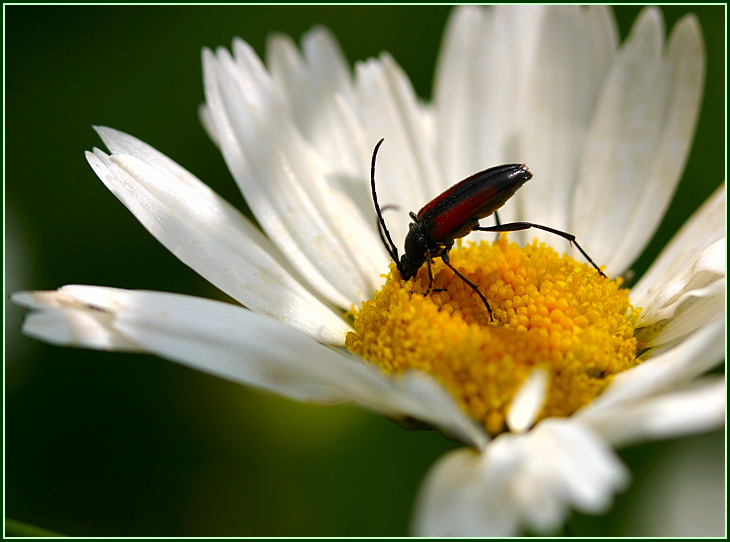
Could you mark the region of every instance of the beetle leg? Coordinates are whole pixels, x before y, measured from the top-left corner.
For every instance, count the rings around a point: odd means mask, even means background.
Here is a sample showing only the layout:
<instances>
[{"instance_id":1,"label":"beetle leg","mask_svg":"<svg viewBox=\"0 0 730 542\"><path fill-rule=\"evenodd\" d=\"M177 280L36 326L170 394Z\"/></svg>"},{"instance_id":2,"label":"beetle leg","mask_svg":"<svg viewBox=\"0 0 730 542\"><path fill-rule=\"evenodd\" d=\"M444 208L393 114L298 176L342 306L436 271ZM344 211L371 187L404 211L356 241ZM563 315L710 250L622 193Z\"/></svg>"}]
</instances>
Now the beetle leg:
<instances>
[{"instance_id":1,"label":"beetle leg","mask_svg":"<svg viewBox=\"0 0 730 542\"><path fill-rule=\"evenodd\" d=\"M426 260L427 268L429 279L429 284L427 290L424 294L424 296L429 296L433 289L433 275L431 265L431 258L429 254L429 256Z\"/></svg>"},{"instance_id":2,"label":"beetle leg","mask_svg":"<svg viewBox=\"0 0 730 542\"><path fill-rule=\"evenodd\" d=\"M477 285L472 282L452 265L449 260L449 250L453 245L453 241L451 245L444 249L441 255L442 261L459 277L468 285L474 290L483 302L488 311L490 317L490 321L494 320L491 308L486 298L479 290Z\"/></svg>"},{"instance_id":3,"label":"beetle leg","mask_svg":"<svg viewBox=\"0 0 730 542\"><path fill-rule=\"evenodd\" d=\"M495 224L496 222L496 227L500 227L501 226L501 222L497 211L494 212ZM499 240L500 236L500 234L499 230L496 234L495 241Z\"/></svg>"},{"instance_id":4,"label":"beetle leg","mask_svg":"<svg viewBox=\"0 0 730 542\"><path fill-rule=\"evenodd\" d=\"M432 292L440 292L445 290L443 289L437 289L433 288L433 277L431 265L432 258L440 256L445 262L448 262L448 254L454 244L453 240L443 246L437 248L430 252L426 260L429 277L429 286L427 292L423 295L428 295Z\"/></svg>"},{"instance_id":5,"label":"beetle leg","mask_svg":"<svg viewBox=\"0 0 730 542\"><path fill-rule=\"evenodd\" d=\"M577 242L575 236L572 234L534 223L526 222L515 222L513 223L501 224L496 226L486 227L478 227L474 230L484 231L501 232L518 231L533 228L540 229L554 234L564 238L576 246L576 247L586 259L602 276L607 278L592 259L588 255Z\"/></svg>"}]
</instances>

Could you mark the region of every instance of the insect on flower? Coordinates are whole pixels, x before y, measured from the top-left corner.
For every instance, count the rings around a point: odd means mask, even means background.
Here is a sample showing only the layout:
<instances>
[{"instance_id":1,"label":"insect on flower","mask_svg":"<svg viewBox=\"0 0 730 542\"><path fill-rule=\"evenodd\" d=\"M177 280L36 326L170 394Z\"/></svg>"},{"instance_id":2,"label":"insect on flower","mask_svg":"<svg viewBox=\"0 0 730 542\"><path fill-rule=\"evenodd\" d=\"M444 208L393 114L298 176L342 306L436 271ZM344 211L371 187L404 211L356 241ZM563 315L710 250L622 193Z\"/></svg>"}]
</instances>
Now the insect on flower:
<instances>
[{"instance_id":1,"label":"insect on flower","mask_svg":"<svg viewBox=\"0 0 730 542\"><path fill-rule=\"evenodd\" d=\"M432 291L433 279L431 259L438 257L459 277L477 293L493 319L491 307L476 285L449 263L449 253L456 239L464 237L473 231L506 232L537 228L565 238L577 248L586 259L602 276L606 276L576 241L575 235L542 225L524 221L500 224L496 212L533 176L526 164L510 164L492 167L472 175L454 185L430 201L417 213L409 212L412 221L404 243L404 254L399 258L397 249L386 226L377 198L375 183L375 166L378 150L385 139L381 139L374 148L371 166L371 190L379 222L378 226L381 239L389 254L395 262L402 279L406 281L415 276L423 264L427 264L429 283L426 296ZM478 221L493 214L497 220L496 226L481 227Z\"/></svg>"}]
</instances>

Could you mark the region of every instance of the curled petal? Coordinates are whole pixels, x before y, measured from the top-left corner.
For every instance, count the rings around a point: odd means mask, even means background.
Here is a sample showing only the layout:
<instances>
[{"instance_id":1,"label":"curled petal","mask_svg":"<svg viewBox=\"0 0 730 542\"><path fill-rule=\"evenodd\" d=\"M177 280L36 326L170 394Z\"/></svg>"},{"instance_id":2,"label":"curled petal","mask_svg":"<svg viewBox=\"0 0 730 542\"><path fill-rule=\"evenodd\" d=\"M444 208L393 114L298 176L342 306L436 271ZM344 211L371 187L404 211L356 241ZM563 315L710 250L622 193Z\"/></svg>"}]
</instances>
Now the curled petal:
<instances>
[{"instance_id":1,"label":"curled petal","mask_svg":"<svg viewBox=\"0 0 730 542\"><path fill-rule=\"evenodd\" d=\"M597 409L582 419L615 446L625 446L646 441L670 438L715 430L725 425L725 379L721 377L696 382L686 388L669 393L641 398L634 402L619 403L607 408Z\"/></svg>"},{"instance_id":2,"label":"curled petal","mask_svg":"<svg viewBox=\"0 0 730 542\"><path fill-rule=\"evenodd\" d=\"M463 448L454 451L441 458L431 469L421 488L412 527L414 536L444 537L449 536L515 536L519 531L517 512L510 509L510 504L499 499L504 494L502 481L498 475L497 468L502 467L505 477L509 477L514 469L513 461L509 461L504 458L492 458L491 464L487 462L489 456L470 449Z\"/></svg>"},{"instance_id":3,"label":"curled petal","mask_svg":"<svg viewBox=\"0 0 730 542\"><path fill-rule=\"evenodd\" d=\"M435 464L421 488L415 516L415 534L423 536L515 536L526 528L539 533L552 533L561 526L571 507L589 513L602 513L610 506L614 495L629 483L628 472L609 447L594 432L579 424L569 421L552 419L541 423L532 431L523 435L505 434L492 441L482 453L463 449L452 452Z\"/></svg>"},{"instance_id":4,"label":"curled petal","mask_svg":"<svg viewBox=\"0 0 730 542\"><path fill-rule=\"evenodd\" d=\"M705 326L710 322L724 315L725 305L725 240L721 239L708 247L672 280L655 292L644 307L637 324L636 334L646 348L661 345L688 335Z\"/></svg>"},{"instance_id":5,"label":"curled petal","mask_svg":"<svg viewBox=\"0 0 730 542\"><path fill-rule=\"evenodd\" d=\"M594 415L601 416L600 411L623 405L630 405L644 398L662 394L684 386L713 367L724 358L725 321L723 317L712 322L682 342L651 357L639 365L616 376L601 396L577 414L580 419L588 421Z\"/></svg>"},{"instance_id":6,"label":"curled petal","mask_svg":"<svg viewBox=\"0 0 730 542\"><path fill-rule=\"evenodd\" d=\"M693 215L674 236L648 270L631 290L630 294L632 305L643 307L649 305L657 296L659 291L678 276L689 263L693 261L707 248L716 242L724 238L725 226L725 183L723 183Z\"/></svg>"}]
</instances>

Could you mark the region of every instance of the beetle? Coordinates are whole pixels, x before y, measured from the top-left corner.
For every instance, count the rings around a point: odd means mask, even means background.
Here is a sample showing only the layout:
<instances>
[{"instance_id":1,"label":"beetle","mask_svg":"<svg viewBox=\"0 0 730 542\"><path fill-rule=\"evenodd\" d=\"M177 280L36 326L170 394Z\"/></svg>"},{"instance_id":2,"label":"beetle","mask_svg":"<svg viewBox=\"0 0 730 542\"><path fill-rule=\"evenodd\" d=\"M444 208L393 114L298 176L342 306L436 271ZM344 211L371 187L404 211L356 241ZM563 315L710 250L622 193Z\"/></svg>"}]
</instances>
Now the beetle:
<instances>
[{"instance_id":1,"label":"beetle","mask_svg":"<svg viewBox=\"0 0 730 542\"><path fill-rule=\"evenodd\" d=\"M414 277L423 264L427 263L429 286L425 296L432 292L433 278L430 261L438 256L459 277L477 293L493 319L491 308L485 296L479 291L478 287L452 265L449 260L449 253L456 239L464 237L473 231L502 232L518 231L533 228L544 230L564 238L576 247L586 259L602 276L607 277L576 241L575 235L542 225L524 221L501 224L496 212L533 176L526 164L509 164L492 167L476 173L454 185L430 201L417 213L409 212L412 221L404 243L404 254L399 258L397 249L386 226L377 198L375 183L375 165L378 151L385 138L376 144L373 152L371 166L371 189L378 220L378 228L381 239L404 281ZM486 227L479 225L479 220L495 214L496 225Z\"/></svg>"}]
</instances>

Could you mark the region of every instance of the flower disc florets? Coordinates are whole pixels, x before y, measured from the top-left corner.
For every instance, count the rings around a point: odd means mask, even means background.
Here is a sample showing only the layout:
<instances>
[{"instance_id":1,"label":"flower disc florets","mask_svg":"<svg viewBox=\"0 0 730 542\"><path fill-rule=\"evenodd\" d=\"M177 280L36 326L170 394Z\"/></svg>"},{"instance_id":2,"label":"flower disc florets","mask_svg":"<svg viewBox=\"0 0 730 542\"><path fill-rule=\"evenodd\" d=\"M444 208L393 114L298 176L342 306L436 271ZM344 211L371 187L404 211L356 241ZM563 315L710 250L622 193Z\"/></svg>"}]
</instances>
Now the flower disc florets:
<instances>
[{"instance_id":1,"label":"flower disc florets","mask_svg":"<svg viewBox=\"0 0 730 542\"><path fill-rule=\"evenodd\" d=\"M425 265L412 280L404 283L393 264L384 286L371 301L367 301L355 312L354 325L356 331L347 335L346 347L391 374L413 369L430 373L451 392L469 415L480 422L490 434L506 430L506 412L519 387L535 368L544 368L549 376L549 388L540 417L568 416L600 394L614 375L636 365L637 342L632 323L640 312L629 305L628 290L621 288L621 280L609 281L591 267L535 242L525 247L508 242L504 236L499 241L455 248L450 254L450 262L481 289L493 310L493 321L478 295L438 259L432 265L434 279L432 292L424 297L430 283Z\"/></svg>"}]
</instances>

